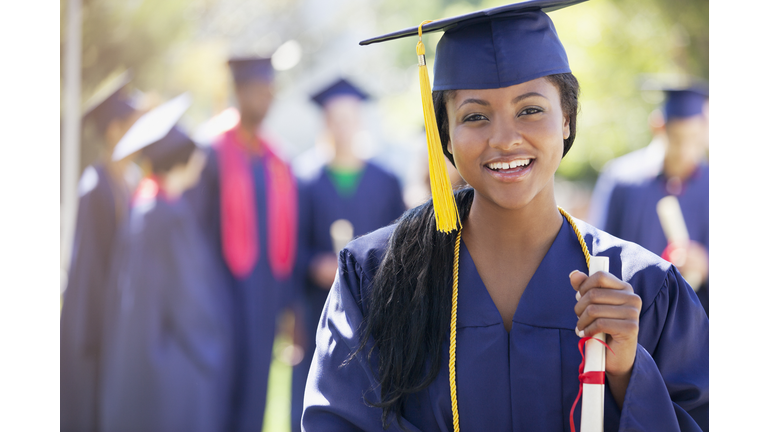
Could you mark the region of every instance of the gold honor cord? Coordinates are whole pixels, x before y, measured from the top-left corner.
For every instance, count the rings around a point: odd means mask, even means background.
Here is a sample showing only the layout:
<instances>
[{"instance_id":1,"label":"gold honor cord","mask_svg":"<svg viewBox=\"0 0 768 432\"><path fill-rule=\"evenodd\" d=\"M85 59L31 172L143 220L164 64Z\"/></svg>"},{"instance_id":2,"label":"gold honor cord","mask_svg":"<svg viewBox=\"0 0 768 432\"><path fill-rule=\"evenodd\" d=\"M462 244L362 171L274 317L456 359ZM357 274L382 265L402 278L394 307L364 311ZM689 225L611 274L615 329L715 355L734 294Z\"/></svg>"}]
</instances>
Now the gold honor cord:
<instances>
[{"instance_id":1,"label":"gold honor cord","mask_svg":"<svg viewBox=\"0 0 768 432\"><path fill-rule=\"evenodd\" d=\"M460 228L461 224L450 180L448 176L446 164L442 149L438 127L436 121L431 89L425 55L425 48L422 42L422 26L432 21L423 21L418 28L419 40L417 44L417 54L418 58L420 87L423 111L428 148L428 154L430 181L437 230L448 233Z\"/></svg>"},{"instance_id":2,"label":"gold honor cord","mask_svg":"<svg viewBox=\"0 0 768 432\"><path fill-rule=\"evenodd\" d=\"M451 318L450 325L449 368L449 374L453 423L454 432L459 432L459 421L457 391L456 378L456 330L457 318L458 296L458 279L459 257L461 234L462 230L459 228L456 239L454 253ZM562 208L558 207L559 212L564 216L571 226L577 237L585 257L588 269L590 264L590 255L585 242L572 217Z\"/></svg>"}]
</instances>

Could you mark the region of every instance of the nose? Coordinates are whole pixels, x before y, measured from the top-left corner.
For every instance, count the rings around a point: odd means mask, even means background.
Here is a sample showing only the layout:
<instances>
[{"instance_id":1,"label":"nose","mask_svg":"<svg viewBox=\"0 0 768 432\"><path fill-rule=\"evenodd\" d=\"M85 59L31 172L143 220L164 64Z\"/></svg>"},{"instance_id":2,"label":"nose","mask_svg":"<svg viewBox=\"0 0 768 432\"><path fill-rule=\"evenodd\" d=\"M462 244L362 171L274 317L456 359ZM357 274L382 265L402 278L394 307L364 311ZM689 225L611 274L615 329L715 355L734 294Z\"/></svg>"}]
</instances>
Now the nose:
<instances>
[{"instance_id":1,"label":"nose","mask_svg":"<svg viewBox=\"0 0 768 432\"><path fill-rule=\"evenodd\" d=\"M492 133L488 144L493 148L503 151L508 151L522 144L523 139L519 129L516 125L514 121L496 121L493 125Z\"/></svg>"}]
</instances>

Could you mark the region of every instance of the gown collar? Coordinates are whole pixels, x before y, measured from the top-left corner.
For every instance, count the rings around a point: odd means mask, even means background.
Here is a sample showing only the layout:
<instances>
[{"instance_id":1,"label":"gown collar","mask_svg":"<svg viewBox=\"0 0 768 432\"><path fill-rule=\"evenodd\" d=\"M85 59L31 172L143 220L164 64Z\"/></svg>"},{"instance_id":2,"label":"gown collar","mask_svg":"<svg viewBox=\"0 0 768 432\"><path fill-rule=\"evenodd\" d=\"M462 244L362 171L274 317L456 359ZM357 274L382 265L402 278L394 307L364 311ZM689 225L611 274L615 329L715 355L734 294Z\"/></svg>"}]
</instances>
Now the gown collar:
<instances>
[{"instance_id":1,"label":"gown collar","mask_svg":"<svg viewBox=\"0 0 768 432\"><path fill-rule=\"evenodd\" d=\"M563 218L563 223L554 241L523 292L513 319L513 323L520 323L537 327L571 329L575 328L577 319L574 309L576 304L575 291L570 284L568 275L575 269L588 274L586 262L577 237L568 221ZM459 279L459 293L457 327L483 327L503 324L501 316L483 282L463 240L460 247ZM579 223L587 245L591 244L592 236L585 233Z\"/></svg>"}]
</instances>

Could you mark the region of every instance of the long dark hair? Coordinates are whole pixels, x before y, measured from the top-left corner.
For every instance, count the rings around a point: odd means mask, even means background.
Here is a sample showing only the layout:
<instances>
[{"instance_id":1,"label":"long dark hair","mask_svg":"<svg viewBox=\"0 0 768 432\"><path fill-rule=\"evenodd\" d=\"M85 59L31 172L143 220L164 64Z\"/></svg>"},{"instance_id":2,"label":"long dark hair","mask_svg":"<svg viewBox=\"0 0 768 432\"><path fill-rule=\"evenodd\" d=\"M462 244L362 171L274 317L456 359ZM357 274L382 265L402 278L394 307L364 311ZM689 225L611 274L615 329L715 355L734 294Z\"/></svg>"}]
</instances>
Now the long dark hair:
<instances>
[{"instance_id":1,"label":"long dark hair","mask_svg":"<svg viewBox=\"0 0 768 432\"><path fill-rule=\"evenodd\" d=\"M451 303L451 283L454 245L457 233L446 234L437 231L432 200L405 213L402 217L389 240L386 251L372 282L370 291L365 299L369 311L362 325L363 329L358 349L351 354L347 362L360 353L370 337L374 340L374 348L378 349L378 379L381 385L381 402L369 404L382 408L382 427L387 428L389 415L394 413L400 426L408 396L426 389L437 376L440 368L440 350L449 328ZM576 79L571 73L547 76L560 91L563 113L570 118L570 136L565 141L564 156L570 148L575 137L579 87ZM445 104L452 95L450 91L437 91L432 94L444 154L453 162L452 155L447 151L448 123ZM468 215L474 196L474 189L464 188L454 193L461 220ZM367 354L369 361L373 352L372 348Z\"/></svg>"}]
</instances>

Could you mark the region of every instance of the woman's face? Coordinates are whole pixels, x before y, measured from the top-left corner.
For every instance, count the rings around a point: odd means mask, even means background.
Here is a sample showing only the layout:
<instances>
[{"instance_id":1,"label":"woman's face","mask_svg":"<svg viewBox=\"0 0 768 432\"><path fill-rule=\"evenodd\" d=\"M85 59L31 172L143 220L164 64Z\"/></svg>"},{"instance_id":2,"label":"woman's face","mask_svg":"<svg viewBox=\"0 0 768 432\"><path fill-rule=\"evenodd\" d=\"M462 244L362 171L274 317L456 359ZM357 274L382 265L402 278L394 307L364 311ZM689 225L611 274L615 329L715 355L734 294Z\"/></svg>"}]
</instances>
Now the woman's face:
<instances>
[{"instance_id":1,"label":"woman's face","mask_svg":"<svg viewBox=\"0 0 768 432\"><path fill-rule=\"evenodd\" d=\"M504 209L521 209L536 199L554 198L554 174L558 167L563 154L564 145L563 140L570 135L569 122L562 112L559 91L545 77L534 80L504 88L481 90L457 90L452 98L446 102L450 138L448 149L452 154L459 173L476 192L476 199L484 199Z\"/></svg>"}]
</instances>

